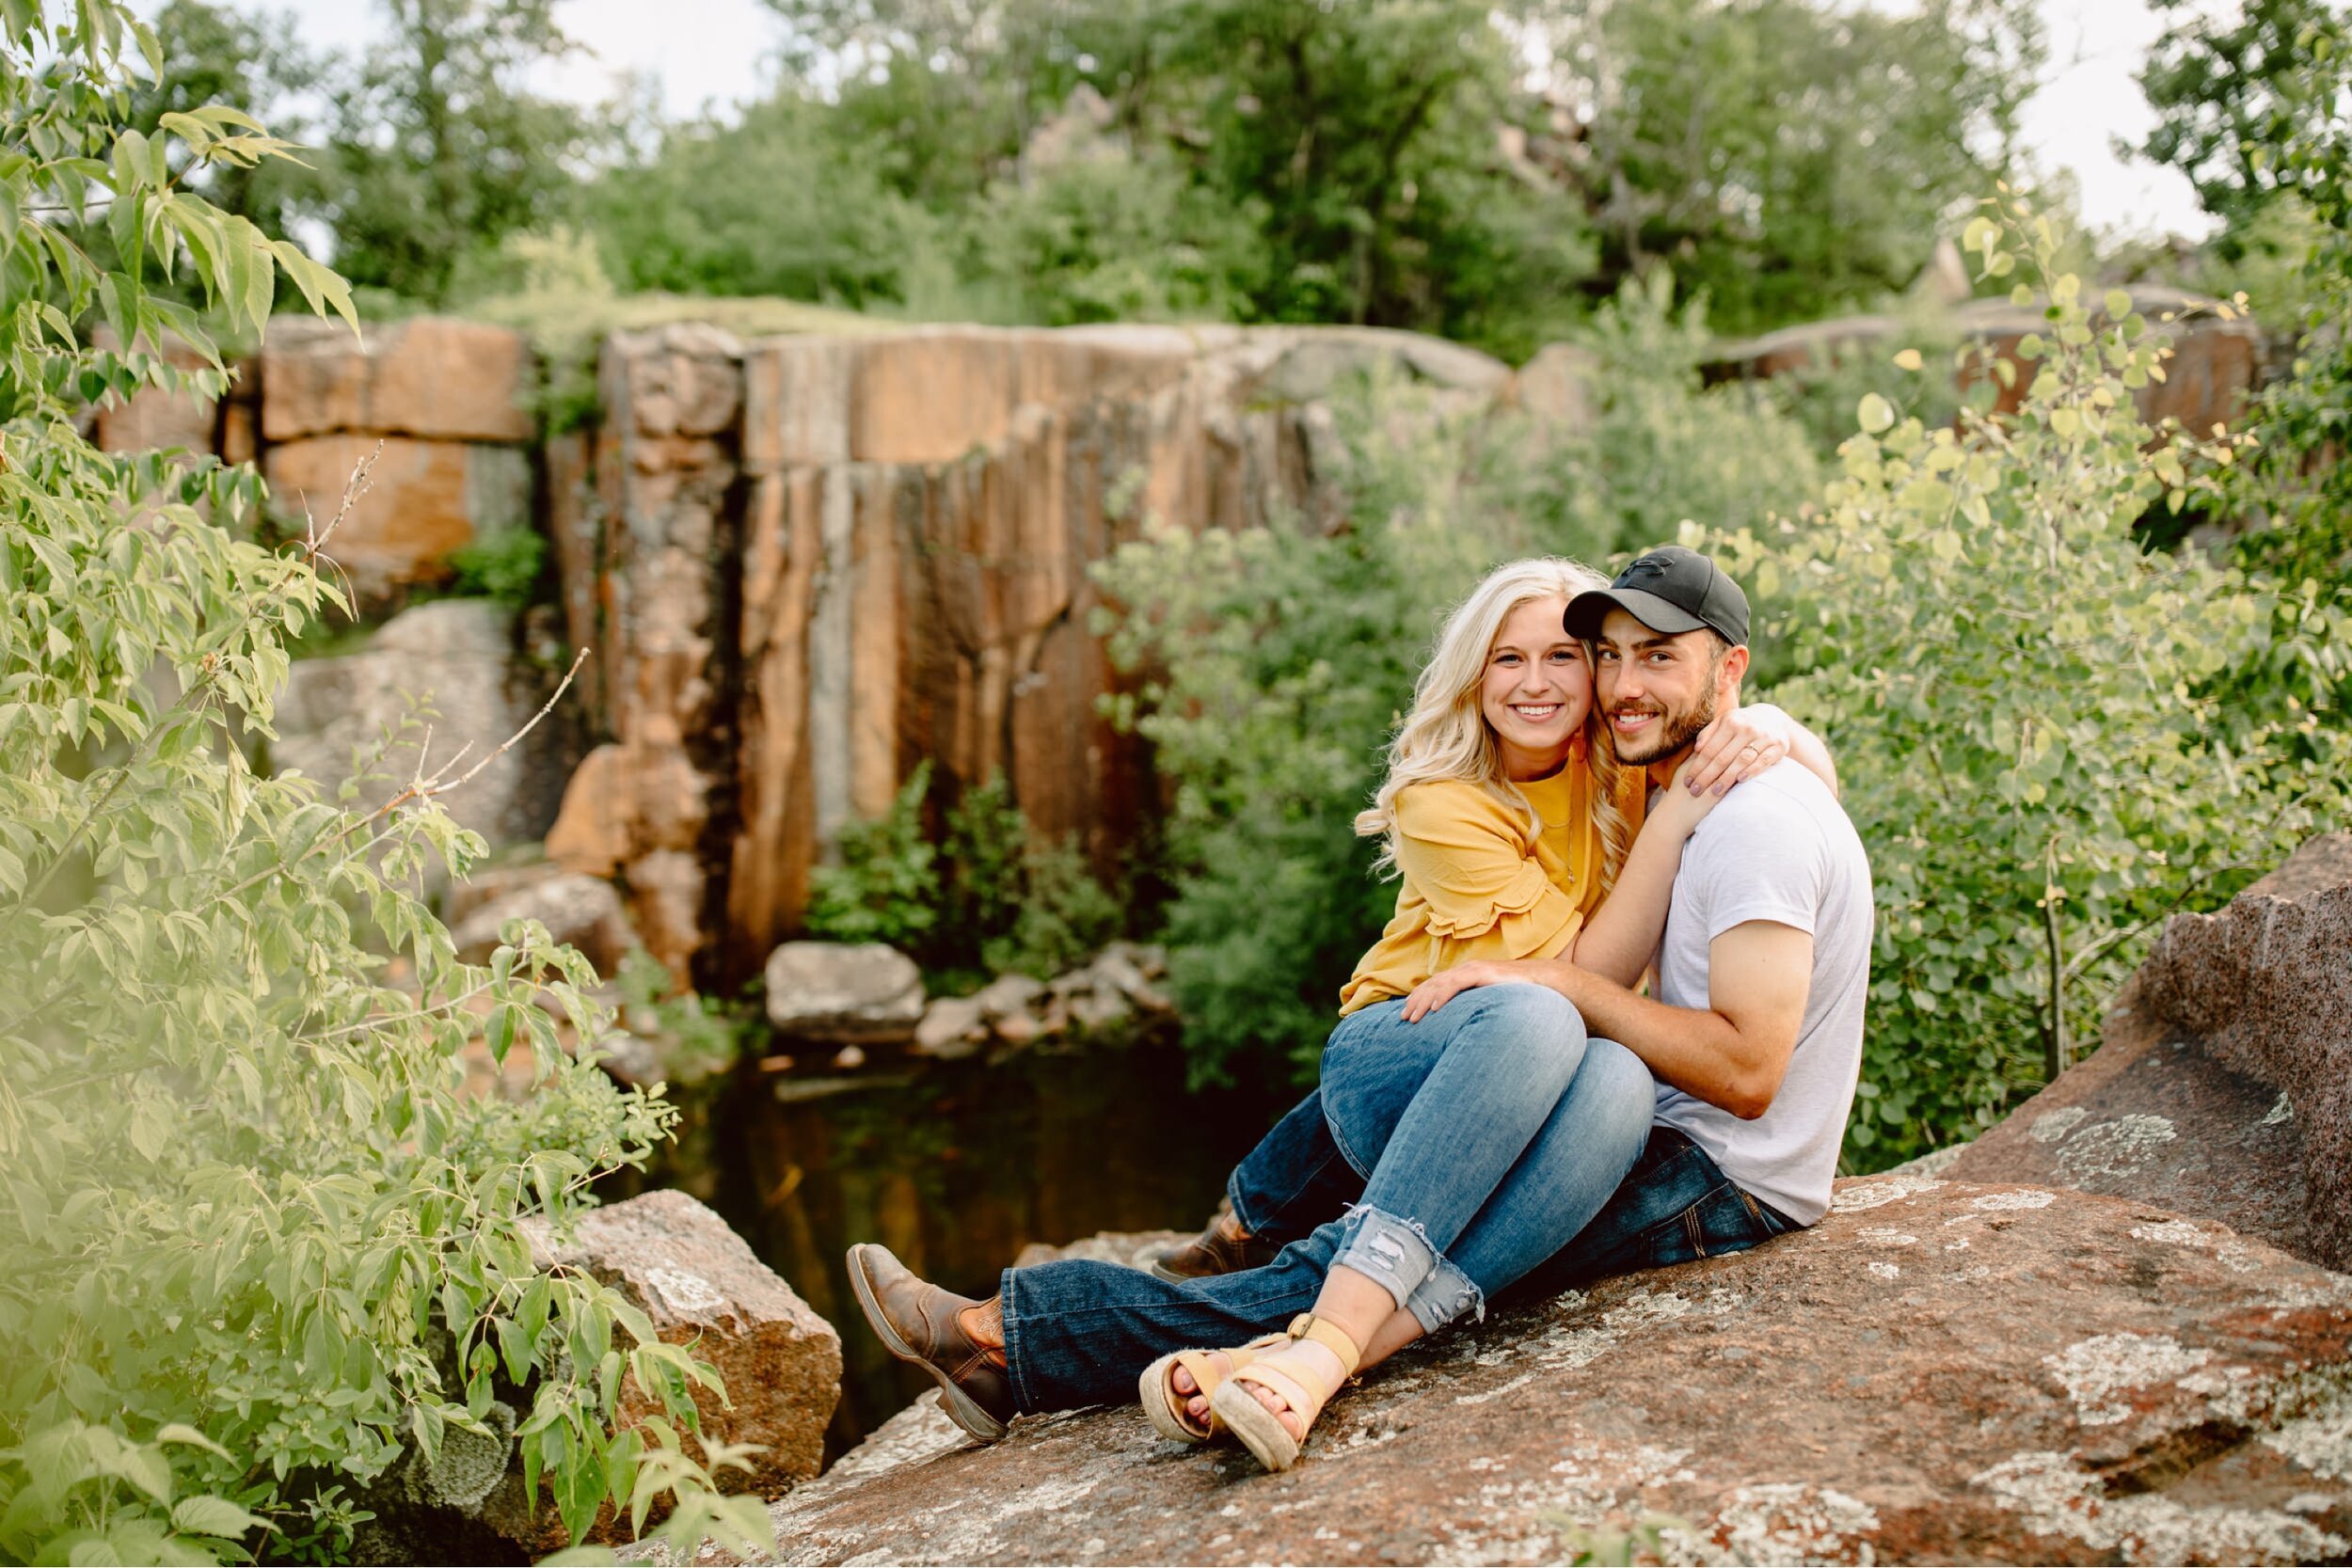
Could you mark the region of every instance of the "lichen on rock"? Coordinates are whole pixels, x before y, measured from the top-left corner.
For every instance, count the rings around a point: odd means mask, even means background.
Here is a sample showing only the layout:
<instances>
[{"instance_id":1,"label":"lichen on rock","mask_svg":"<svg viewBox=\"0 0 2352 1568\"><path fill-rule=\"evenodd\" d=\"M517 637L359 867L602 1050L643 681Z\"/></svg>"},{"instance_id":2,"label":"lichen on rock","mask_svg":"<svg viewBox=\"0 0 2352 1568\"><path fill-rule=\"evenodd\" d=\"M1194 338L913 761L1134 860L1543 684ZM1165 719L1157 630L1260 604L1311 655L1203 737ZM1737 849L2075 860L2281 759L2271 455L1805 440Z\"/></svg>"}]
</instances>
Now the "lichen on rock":
<instances>
[{"instance_id":1,"label":"lichen on rock","mask_svg":"<svg viewBox=\"0 0 2352 1568\"><path fill-rule=\"evenodd\" d=\"M1842 1181L1830 1217L1747 1253L1613 1280L1546 1301L1500 1302L1486 1323L1408 1349L1332 1402L1295 1470L1269 1477L1231 1448L1192 1449L1157 1438L1132 1406L1023 1419L993 1449L960 1442L934 1411L913 1412L773 1511L787 1563L1101 1560L1547 1563L1629 1540L1677 1562L2295 1561L2342 1555L2352 1537L2352 1465L2345 1462L2344 1389L2352 1378L2352 1282L2240 1238L2251 1274L2224 1261L2222 1237L2122 1199L1917 1177ZM1125 1258L1133 1245L1106 1240L1099 1254Z\"/></svg>"}]
</instances>

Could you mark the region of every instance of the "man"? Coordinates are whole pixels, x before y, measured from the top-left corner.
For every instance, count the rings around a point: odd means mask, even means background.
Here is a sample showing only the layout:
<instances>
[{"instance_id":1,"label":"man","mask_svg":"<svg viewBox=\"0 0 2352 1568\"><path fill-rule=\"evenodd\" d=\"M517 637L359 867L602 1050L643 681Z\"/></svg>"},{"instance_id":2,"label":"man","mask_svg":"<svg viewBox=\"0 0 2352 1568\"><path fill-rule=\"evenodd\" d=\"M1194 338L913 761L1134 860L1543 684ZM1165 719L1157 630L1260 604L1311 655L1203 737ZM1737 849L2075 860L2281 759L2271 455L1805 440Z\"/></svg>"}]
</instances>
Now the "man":
<instances>
[{"instance_id":1,"label":"man","mask_svg":"<svg viewBox=\"0 0 2352 1568\"><path fill-rule=\"evenodd\" d=\"M1728 794L1687 843L1658 958L1659 995L1649 999L1559 959L1463 964L1426 982L1406 1000L1404 1016L1422 1019L1470 988L1530 980L1564 993L1597 1034L1629 1047L1658 1082L1650 1144L1597 1217L1520 1286L1549 1291L1610 1274L1741 1249L1821 1217L1858 1076L1872 923L1867 859L1830 788L1801 765L1785 761ZM1275 1128L1234 1175L1235 1224L1213 1230L1153 1275L1079 1260L1007 1272L999 1297L972 1303L917 1280L880 1247L852 1248L850 1272L862 1306L886 1345L939 1382L946 1409L968 1432L993 1439L1013 1413L1126 1399L1143 1365L1179 1346L1237 1344L1310 1307L1333 1249L1331 1212L1347 1196L1342 1147L1375 1161L1415 1086L1401 1079L1395 1106L1364 1108L1336 1141L1312 1098ZM1597 693L1620 757L1665 786L1720 705L1736 703L1749 663L1747 602L1736 584L1702 555L1672 546L1640 557L1610 584L1569 604L1565 626L1595 650Z\"/></svg>"}]
</instances>

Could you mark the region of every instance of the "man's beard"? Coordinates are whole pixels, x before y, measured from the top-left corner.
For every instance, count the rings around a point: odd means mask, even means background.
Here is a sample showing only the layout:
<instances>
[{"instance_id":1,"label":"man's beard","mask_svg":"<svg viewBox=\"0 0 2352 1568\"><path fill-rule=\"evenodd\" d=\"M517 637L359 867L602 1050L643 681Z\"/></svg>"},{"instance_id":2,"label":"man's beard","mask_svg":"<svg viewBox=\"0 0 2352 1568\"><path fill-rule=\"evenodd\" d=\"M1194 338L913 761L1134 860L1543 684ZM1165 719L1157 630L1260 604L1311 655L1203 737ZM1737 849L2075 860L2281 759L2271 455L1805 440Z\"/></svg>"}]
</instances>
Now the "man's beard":
<instances>
[{"instance_id":1,"label":"man's beard","mask_svg":"<svg viewBox=\"0 0 2352 1568\"><path fill-rule=\"evenodd\" d=\"M1708 689L1692 706L1677 712L1663 712L1649 736L1629 741L1611 729L1612 738L1620 764L1644 768L1680 752L1693 742L1701 731L1715 719L1716 701L1711 680Z\"/></svg>"}]
</instances>

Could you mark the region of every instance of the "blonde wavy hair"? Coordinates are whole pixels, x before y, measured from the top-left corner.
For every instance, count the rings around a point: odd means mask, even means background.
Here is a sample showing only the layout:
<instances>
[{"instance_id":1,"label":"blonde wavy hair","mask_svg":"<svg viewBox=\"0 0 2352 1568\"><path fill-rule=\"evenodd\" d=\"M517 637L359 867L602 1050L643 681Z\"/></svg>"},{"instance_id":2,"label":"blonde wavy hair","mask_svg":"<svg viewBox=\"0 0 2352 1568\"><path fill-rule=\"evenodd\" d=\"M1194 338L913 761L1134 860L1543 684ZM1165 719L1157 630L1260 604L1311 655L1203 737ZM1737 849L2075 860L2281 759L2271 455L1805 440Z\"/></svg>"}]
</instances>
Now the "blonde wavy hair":
<instances>
[{"instance_id":1,"label":"blonde wavy hair","mask_svg":"<svg viewBox=\"0 0 2352 1568\"><path fill-rule=\"evenodd\" d=\"M1525 814L1531 841L1543 831L1539 814L1505 774L1500 744L1481 710L1479 694L1490 650L1507 617L1530 601L1549 597L1571 599L1581 593L1608 586L1605 577L1576 562L1552 556L1515 561L1492 570L1445 619L1415 686L1413 706L1389 745L1389 769L1372 805L1354 819L1358 836L1386 838L1376 869L1391 874L1395 866L1395 802L1403 789L1438 779L1473 783ZM1603 848L1599 883L1604 894L1613 886L1629 847L1632 830L1615 802L1623 770L1605 736L1597 697L1584 724L1585 763L1594 775L1593 808Z\"/></svg>"}]
</instances>

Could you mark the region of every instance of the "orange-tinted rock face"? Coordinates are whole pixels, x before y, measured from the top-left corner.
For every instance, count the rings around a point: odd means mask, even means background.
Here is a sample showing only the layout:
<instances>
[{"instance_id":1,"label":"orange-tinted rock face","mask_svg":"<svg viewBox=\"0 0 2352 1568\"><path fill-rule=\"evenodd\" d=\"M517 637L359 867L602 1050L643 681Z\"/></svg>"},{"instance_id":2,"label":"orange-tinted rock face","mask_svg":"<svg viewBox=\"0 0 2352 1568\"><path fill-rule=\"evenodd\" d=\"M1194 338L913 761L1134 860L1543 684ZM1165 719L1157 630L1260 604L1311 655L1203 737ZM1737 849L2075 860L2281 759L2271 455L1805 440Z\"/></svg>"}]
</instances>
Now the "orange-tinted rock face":
<instances>
[{"instance_id":1,"label":"orange-tinted rock face","mask_svg":"<svg viewBox=\"0 0 2352 1568\"><path fill-rule=\"evenodd\" d=\"M1025 332L955 327L859 339L791 338L743 345L704 327L615 336L598 372L608 419L592 444L549 458L558 556L571 636L596 641L605 719L637 784L577 781L549 851L569 863L612 866L631 889L633 912L680 928L699 893L670 861L633 876L629 857L700 849L705 886L697 947L731 977L750 972L799 923L811 867L845 826L885 810L904 777L928 758L944 790L977 784L1001 769L1032 824L1053 837L1071 833L1107 865L1155 799L1142 750L1097 711L1117 679L1089 621L1098 601L1088 569L1154 515L1195 529L1326 517L1332 505L1317 405L1342 377L1383 365L1454 400L1491 403L1509 372L1482 356L1395 333L1113 327ZM693 771L709 822L695 845L617 819L651 808L644 761L659 754ZM659 884L659 911L634 890Z\"/></svg>"},{"instance_id":2,"label":"orange-tinted rock face","mask_svg":"<svg viewBox=\"0 0 2352 1568\"><path fill-rule=\"evenodd\" d=\"M2105 1022L2104 1045L1967 1148L1950 1169L1961 1180L2038 1182L2130 1198L2231 1228L2331 1268L2352 1265L2352 1044L2342 1025L2352 1000L2352 833L2318 836L2217 914L2177 913Z\"/></svg>"},{"instance_id":3,"label":"orange-tinted rock face","mask_svg":"<svg viewBox=\"0 0 2352 1568\"><path fill-rule=\"evenodd\" d=\"M443 578L451 553L495 527L529 527L532 480L528 457L520 449L350 434L312 437L271 446L263 456L263 472L278 506L298 518L306 509L323 530L335 516L352 475L360 464L375 453L368 483L326 544L326 554L342 567L361 605L382 602L401 589Z\"/></svg>"},{"instance_id":4,"label":"orange-tinted rock face","mask_svg":"<svg viewBox=\"0 0 2352 1568\"><path fill-rule=\"evenodd\" d=\"M533 379L529 347L516 332L482 324L429 317L371 330L364 347L345 326L303 318L274 320L260 357L240 366L225 406L150 393L100 415L96 435L108 451L180 445L235 463L259 461L278 508L298 520L306 511L323 527L335 515L356 467L381 445L368 486L336 531L327 553L342 567L362 613L396 607L409 588L445 579L452 552L501 530L532 528L534 518L532 441L536 422L526 403Z\"/></svg>"},{"instance_id":5,"label":"orange-tinted rock face","mask_svg":"<svg viewBox=\"0 0 2352 1568\"><path fill-rule=\"evenodd\" d=\"M521 335L504 327L447 318L422 317L368 330L364 346L341 324L291 320L273 321L262 356L262 435L272 443L341 431L368 431L442 439L502 442L527 441L535 432L528 404L530 352Z\"/></svg>"},{"instance_id":6,"label":"orange-tinted rock face","mask_svg":"<svg viewBox=\"0 0 2352 1568\"><path fill-rule=\"evenodd\" d=\"M1194 526L1258 521L1276 500L1277 464L1237 483L1213 470L1251 457L1248 445L1217 451L1204 434L1222 385L1202 386L1200 347L1184 333L1155 329L1064 333L941 332L811 350L797 341L756 346L748 354L746 449L775 461L755 483L746 517L740 640L748 666L738 794L741 816L729 921L748 958L797 921L809 856L853 818L880 814L914 761L928 757L949 784L974 785L1001 769L1032 824L1052 836L1072 832L1105 857L1132 830L1149 786L1138 749L1096 712L1115 678L1088 623L1097 601L1087 569L1136 530L1142 508L1115 514L1116 491L1131 475L1177 506L1169 515ZM851 417L839 428L788 396L795 388L823 395L847 387Z\"/></svg>"}]
</instances>

